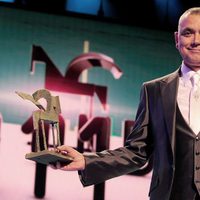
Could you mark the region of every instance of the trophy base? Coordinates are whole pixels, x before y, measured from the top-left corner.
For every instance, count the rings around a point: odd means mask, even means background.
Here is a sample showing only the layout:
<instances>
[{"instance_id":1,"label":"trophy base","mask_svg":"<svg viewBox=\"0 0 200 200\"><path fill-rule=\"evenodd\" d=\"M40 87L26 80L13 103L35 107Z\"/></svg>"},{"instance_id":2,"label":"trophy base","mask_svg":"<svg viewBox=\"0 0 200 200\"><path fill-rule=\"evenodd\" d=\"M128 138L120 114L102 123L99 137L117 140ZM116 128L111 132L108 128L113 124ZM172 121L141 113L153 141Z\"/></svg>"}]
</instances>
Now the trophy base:
<instances>
[{"instance_id":1,"label":"trophy base","mask_svg":"<svg viewBox=\"0 0 200 200\"><path fill-rule=\"evenodd\" d=\"M42 151L36 152L32 152L25 155L25 158L36 162L39 163L47 165L50 164L56 164L54 163L59 162L63 164L68 164L74 160L70 157L69 156L54 152L55 151L44 150Z\"/></svg>"}]
</instances>

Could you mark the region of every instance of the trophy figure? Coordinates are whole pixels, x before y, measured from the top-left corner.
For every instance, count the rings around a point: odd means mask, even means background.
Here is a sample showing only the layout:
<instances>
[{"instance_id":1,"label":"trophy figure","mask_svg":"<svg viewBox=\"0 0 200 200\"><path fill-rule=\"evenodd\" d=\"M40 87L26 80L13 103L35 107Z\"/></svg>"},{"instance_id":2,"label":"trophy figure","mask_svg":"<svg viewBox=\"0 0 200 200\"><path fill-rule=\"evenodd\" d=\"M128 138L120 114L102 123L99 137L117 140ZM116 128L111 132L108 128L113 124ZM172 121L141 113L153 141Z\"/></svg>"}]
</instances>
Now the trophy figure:
<instances>
[{"instance_id":1,"label":"trophy figure","mask_svg":"<svg viewBox=\"0 0 200 200\"><path fill-rule=\"evenodd\" d=\"M27 153L25 156L26 159L32 160L37 162L40 163L48 165L49 164L53 164L57 162L66 163L66 164L71 162L72 158L66 155L60 154L56 147L61 145L60 139L59 124L59 115L61 112L60 104L58 96L52 96L48 90L44 89L40 89L35 92L31 95L21 92L15 92L22 98L28 100L35 104L35 105L40 109L33 112L33 125L36 136L36 152ZM49 123L52 131L53 145L53 149L51 150L48 149L45 131L44 124L45 123ZM40 143L39 130L40 126L42 129L42 134L43 140L44 150L41 151L40 147ZM47 101L46 109L37 101L42 98L43 98ZM56 133L55 135L55 131L56 129Z\"/></svg>"}]
</instances>

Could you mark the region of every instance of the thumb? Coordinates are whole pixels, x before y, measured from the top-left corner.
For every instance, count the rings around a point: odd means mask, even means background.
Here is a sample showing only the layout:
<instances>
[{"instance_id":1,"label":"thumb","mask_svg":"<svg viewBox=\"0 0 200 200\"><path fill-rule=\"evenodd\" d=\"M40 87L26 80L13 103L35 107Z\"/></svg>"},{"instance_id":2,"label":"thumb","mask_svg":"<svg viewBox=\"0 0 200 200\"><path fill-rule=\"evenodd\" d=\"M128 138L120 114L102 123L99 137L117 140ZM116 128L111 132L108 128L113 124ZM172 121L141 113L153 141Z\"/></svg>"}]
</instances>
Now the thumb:
<instances>
[{"instance_id":1,"label":"thumb","mask_svg":"<svg viewBox=\"0 0 200 200\"><path fill-rule=\"evenodd\" d=\"M71 147L70 146L62 145L63 146L58 146L57 148L60 152L61 150L61 154L62 153L65 155L72 156L70 157L76 158L78 156L82 155L82 154L78 152L78 151Z\"/></svg>"}]
</instances>

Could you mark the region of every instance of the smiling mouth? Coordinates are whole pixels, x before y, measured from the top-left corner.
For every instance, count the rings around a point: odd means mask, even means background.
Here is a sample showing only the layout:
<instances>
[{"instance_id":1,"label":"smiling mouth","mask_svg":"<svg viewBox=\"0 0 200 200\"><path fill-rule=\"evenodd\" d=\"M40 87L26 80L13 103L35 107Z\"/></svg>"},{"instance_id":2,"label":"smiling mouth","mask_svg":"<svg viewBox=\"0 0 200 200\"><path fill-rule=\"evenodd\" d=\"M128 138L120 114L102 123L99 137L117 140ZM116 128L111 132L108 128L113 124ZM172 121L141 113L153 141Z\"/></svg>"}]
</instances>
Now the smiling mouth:
<instances>
[{"instance_id":1,"label":"smiling mouth","mask_svg":"<svg viewBox=\"0 0 200 200\"><path fill-rule=\"evenodd\" d=\"M189 48L188 50L195 53L200 53L200 49L193 49Z\"/></svg>"}]
</instances>

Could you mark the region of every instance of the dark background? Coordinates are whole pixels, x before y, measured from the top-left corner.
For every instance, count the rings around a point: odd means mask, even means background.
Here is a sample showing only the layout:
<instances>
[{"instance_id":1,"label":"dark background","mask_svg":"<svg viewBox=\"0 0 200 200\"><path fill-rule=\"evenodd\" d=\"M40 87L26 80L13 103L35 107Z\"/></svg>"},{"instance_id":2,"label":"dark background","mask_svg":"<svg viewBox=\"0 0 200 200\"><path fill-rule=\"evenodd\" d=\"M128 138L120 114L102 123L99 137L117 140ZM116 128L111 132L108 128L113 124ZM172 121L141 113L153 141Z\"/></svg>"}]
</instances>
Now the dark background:
<instances>
[{"instance_id":1,"label":"dark background","mask_svg":"<svg viewBox=\"0 0 200 200\"><path fill-rule=\"evenodd\" d=\"M107 22L124 24L136 26L140 26L149 28L154 29L175 30L176 29L179 16L188 8L193 7L200 6L200 0L136 0L99 0L98 5L99 5L99 9L96 15L93 15L85 13L78 13L75 11L71 11L67 10L66 5L70 0L15 0L11 3L0 3L5 5L22 9L31 10L42 12L47 12L52 14L65 15L71 15L83 18L91 18L93 19L107 21ZM112 11L109 16L105 14L105 5L108 4ZM83 4L85 0L80 0L80 3Z\"/></svg>"}]
</instances>

